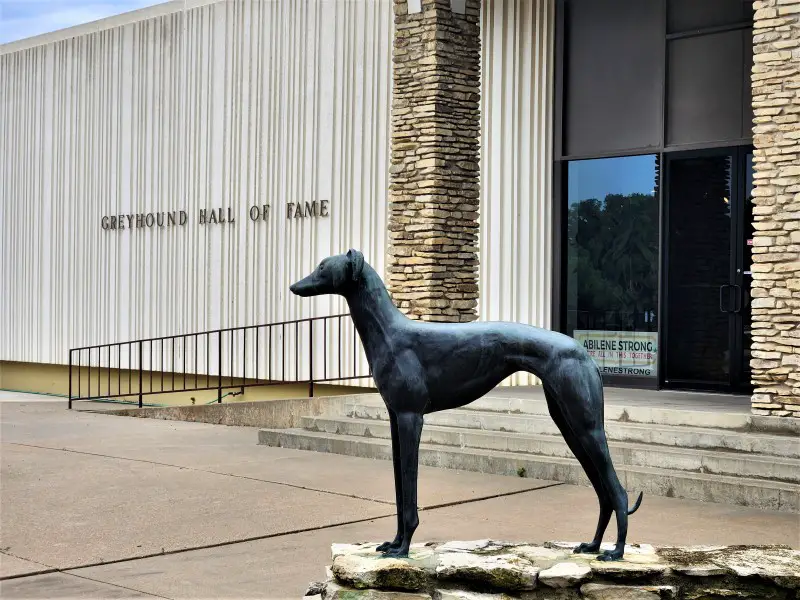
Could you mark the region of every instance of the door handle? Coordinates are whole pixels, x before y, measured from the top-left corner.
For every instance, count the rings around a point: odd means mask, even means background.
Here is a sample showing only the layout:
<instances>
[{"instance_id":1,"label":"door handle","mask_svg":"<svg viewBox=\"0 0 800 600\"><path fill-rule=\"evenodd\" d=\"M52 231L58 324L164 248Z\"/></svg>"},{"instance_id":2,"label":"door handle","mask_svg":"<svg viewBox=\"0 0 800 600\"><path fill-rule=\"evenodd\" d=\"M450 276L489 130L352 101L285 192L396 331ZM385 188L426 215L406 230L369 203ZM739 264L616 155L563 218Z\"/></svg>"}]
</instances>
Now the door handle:
<instances>
[{"instance_id":1,"label":"door handle","mask_svg":"<svg viewBox=\"0 0 800 600\"><path fill-rule=\"evenodd\" d=\"M727 308L723 306L723 293L725 289L733 287L729 284L726 284L719 287L719 306L720 312L728 313L732 312L730 308L730 294L728 297Z\"/></svg>"},{"instance_id":2,"label":"door handle","mask_svg":"<svg viewBox=\"0 0 800 600\"><path fill-rule=\"evenodd\" d=\"M738 313L742 310L743 300L741 286L736 284L726 284L719 287L719 308L721 312L728 313ZM734 308L730 309L731 303L730 293L727 298L727 306L723 306L723 293L728 288L735 289L734 300Z\"/></svg>"}]
</instances>

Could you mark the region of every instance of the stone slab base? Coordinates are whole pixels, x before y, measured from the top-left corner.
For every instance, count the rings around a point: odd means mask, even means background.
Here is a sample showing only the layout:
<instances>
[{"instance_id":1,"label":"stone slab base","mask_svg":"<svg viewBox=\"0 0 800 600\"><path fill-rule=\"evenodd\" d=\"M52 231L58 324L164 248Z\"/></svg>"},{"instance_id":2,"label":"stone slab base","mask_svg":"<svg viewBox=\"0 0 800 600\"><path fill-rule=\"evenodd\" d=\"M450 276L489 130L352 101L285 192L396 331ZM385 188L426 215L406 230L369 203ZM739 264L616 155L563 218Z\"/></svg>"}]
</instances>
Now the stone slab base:
<instances>
[{"instance_id":1,"label":"stone slab base","mask_svg":"<svg viewBox=\"0 0 800 600\"><path fill-rule=\"evenodd\" d=\"M611 562L598 561L595 554L574 554L575 542L548 542L543 545L519 544L487 540L413 544L409 559L382 558L375 550L377 543L337 544L332 545L332 564L326 569L327 580L310 584L305 596L309 600L473 600L539 599L640 600L670 599L681 600L743 599L750 600L797 600L800 596L800 551L781 546L729 546L655 547L643 544L627 546L624 560Z\"/></svg>"}]
</instances>

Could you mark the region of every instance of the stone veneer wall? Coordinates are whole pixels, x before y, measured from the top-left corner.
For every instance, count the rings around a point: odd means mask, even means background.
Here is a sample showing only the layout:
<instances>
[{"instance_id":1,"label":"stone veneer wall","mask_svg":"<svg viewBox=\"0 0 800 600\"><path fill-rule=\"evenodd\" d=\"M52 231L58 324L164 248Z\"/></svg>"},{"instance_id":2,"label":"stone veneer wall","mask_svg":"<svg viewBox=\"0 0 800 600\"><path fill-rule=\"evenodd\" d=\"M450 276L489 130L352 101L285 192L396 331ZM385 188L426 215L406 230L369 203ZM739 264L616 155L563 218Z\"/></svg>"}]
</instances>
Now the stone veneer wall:
<instances>
[{"instance_id":1,"label":"stone veneer wall","mask_svg":"<svg viewBox=\"0 0 800 600\"><path fill-rule=\"evenodd\" d=\"M389 250L387 260L388 289L398 306L411 318L435 321L470 321L476 318L477 297L479 176L480 94L480 0L466 0L464 13L454 12L450 0L421 0L422 11L409 14L408 0L394 0L395 23L390 184Z\"/></svg>"},{"instance_id":2,"label":"stone veneer wall","mask_svg":"<svg viewBox=\"0 0 800 600\"><path fill-rule=\"evenodd\" d=\"M800 0L763 0L755 2L754 43L754 61L752 84L754 115L754 213L752 309L753 344L752 379L755 389L752 399L752 409L755 414L800 417Z\"/></svg>"}]
</instances>

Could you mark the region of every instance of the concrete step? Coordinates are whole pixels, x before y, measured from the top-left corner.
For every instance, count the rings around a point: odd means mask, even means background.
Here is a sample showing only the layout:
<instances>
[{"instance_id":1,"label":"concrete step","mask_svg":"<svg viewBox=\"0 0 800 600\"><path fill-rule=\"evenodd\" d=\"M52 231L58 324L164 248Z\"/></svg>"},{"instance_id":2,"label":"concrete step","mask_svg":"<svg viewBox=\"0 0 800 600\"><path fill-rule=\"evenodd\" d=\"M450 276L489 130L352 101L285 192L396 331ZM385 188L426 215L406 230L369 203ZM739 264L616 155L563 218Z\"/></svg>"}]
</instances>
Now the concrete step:
<instances>
[{"instance_id":1,"label":"concrete step","mask_svg":"<svg viewBox=\"0 0 800 600\"><path fill-rule=\"evenodd\" d=\"M606 433L610 441L650 444L688 449L723 450L787 458L800 458L800 440L796 436L780 435L698 427L677 426L606 420L605 425ZM519 433L533 435L561 435L549 415L530 413L517 413L513 414L490 411L457 409L425 415L425 425L442 426L498 432ZM345 415L350 418L380 420L388 420L388 414L383 404L361 401L345 403Z\"/></svg>"},{"instance_id":2,"label":"concrete step","mask_svg":"<svg viewBox=\"0 0 800 600\"><path fill-rule=\"evenodd\" d=\"M642 401L635 403L618 398L614 393L608 393L604 406L605 420L651 424L696 427L767 433L797 437L800 436L800 419L751 415L748 409L749 405L735 409L720 407L712 407L698 399L700 403L695 407L682 399L681 405L660 405L658 401L646 402ZM462 410L470 410L518 414L533 414L544 415L549 414L545 400L542 396L526 397L504 396L491 395L483 397L463 407ZM383 406L383 402L379 394L364 394L350 400L355 402L373 404ZM667 395L662 402L670 402L671 396Z\"/></svg>"},{"instance_id":3,"label":"concrete step","mask_svg":"<svg viewBox=\"0 0 800 600\"><path fill-rule=\"evenodd\" d=\"M796 484L757 479L708 474L622 464L615 467L623 485L632 495L642 491L646 494L732 504L790 512L800 512L800 487ZM460 448L423 443L420 447L419 464L437 467L506 475L515 475L582 485L590 485L583 471L576 459L471 448ZM376 437L369 438L350 435L341 435L297 429L277 430L261 429L259 433L259 443L265 445L378 459L391 460L391 442L387 439Z\"/></svg>"},{"instance_id":4,"label":"concrete step","mask_svg":"<svg viewBox=\"0 0 800 600\"><path fill-rule=\"evenodd\" d=\"M775 457L749 453L672 447L662 447L650 444L610 441L609 448L615 465L625 465L662 468L700 473L705 473L800 483L800 459ZM574 458L572 453L561 435L529 434L482 430L426 424L422 433L422 443L443 446L480 449L531 454L547 457ZM328 417L302 417L300 425L303 429L341 435L390 439L389 422L384 420Z\"/></svg>"},{"instance_id":5,"label":"concrete step","mask_svg":"<svg viewBox=\"0 0 800 600\"><path fill-rule=\"evenodd\" d=\"M744 412L740 413L717 411L687 410L654 406L634 406L627 404L617 404L606 402L604 406L604 415L606 420L675 426L685 426L741 430L747 430L750 425L750 415ZM464 407L464 410L518 414L528 414L545 415L549 414L546 402L540 399L508 397L486 396Z\"/></svg>"},{"instance_id":6,"label":"concrete step","mask_svg":"<svg viewBox=\"0 0 800 600\"><path fill-rule=\"evenodd\" d=\"M606 402L604 406L605 420L676 426L686 426L738 430L752 429L751 416L748 412L735 412L692 410L675 408L667 408L654 405L640 405L618 404ZM514 414L545 415L550 414L545 400L538 398L529 398L494 396L485 396L461 408L461 410ZM352 399L351 403L383 406L383 402L377 394Z\"/></svg>"}]
</instances>

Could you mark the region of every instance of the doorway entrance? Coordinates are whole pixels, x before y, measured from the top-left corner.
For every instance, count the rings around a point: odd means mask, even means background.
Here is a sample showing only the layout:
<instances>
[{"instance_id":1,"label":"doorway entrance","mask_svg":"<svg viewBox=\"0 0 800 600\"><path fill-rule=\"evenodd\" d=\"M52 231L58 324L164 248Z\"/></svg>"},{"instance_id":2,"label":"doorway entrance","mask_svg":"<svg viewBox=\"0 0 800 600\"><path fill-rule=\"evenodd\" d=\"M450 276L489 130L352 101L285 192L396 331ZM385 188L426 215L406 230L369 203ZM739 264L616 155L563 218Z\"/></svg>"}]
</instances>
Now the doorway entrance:
<instances>
[{"instance_id":1,"label":"doorway entrance","mask_svg":"<svg viewBox=\"0 0 800 600\"><path fill-rule=\"evenodd\" d=\"M752 238L752 150L746 147L665 154L665 196L663 288L664 292L662 342L664 353L661 373L664 387L750 393L750 297Z\"/></svg>"}]
</instances>

